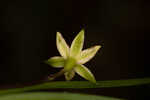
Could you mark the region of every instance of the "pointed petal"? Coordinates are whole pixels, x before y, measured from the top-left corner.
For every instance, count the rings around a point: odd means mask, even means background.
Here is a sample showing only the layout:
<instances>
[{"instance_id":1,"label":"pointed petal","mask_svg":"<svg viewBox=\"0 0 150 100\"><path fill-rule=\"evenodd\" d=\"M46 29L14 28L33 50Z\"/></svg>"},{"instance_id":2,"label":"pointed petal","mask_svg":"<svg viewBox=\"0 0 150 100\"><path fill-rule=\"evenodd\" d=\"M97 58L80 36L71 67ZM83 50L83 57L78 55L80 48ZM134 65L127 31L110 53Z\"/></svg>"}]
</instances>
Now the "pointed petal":
<instances>
[{"instance_id":1,"label":"pointed petal","mask_svg":"<svg viewBox=\"0 0 150 100\"><path fill-rule=\"evenodd\" d=\"M81 52L80 58L78 60L79 63L82 64L86 63L87 62L94 57L96 53L101 47L102 46L95 46L90 48L89 48Z\"/></svg>"},{"instance_id":2,"label":"pointed petal","mask_svg":"<svg viewBox=\"0 0 150 100\"><path fill-rule=\"evenodd\" d=\"M78 65L74 68L75 70L75 72L84 78L94 83L96 83L95 77L94 76L90 71L90 70L83 65Z\"/></svg>"},{"instance_id":3,"label":"pointed petal","mask_svg":"<svg viewBox=\"0 0 150 100\"><path fill-rule=\"evenodd\" d=\"M65 59L62 57L54 56L56 57L52 57L46 61L45 62L49 65L55 68L62 68L64 65Z\"/></svg>"},{"instance_id":4,"label":"pointed petal","mask_svg":"<svg viewBox=\"0 0 150 100\"><path fill-rule=\"evenodd\" d=\"M61 33L57 32L57 37L56 42L57 48L61 56L64 56L62 57L67 58L69 54L69 48L66 42L62 36Z\"/></svg>"},{"instance_id":5,"label":"pointed petal","mask_svg":"<svg viewBox=\"0 0 150 100\"><path fill-rule=\"evenodd\" d=\"M81 30L77 36L76 36L71 45L70 51L70 55L73 57L77 57L80 53L83 47L84 39L84 30Z\"/></svg>"},{"instance_id":6,"label":"pointed petal","mask_svg":"<svg viewBox=\"0 0 150 100\"><path fill-rule=\"evenodd\" d=\"M65 79L69 81L70 80L75 76L75 71L73 70L70 71L65 73Z\"/></svg>"}]
</instances>

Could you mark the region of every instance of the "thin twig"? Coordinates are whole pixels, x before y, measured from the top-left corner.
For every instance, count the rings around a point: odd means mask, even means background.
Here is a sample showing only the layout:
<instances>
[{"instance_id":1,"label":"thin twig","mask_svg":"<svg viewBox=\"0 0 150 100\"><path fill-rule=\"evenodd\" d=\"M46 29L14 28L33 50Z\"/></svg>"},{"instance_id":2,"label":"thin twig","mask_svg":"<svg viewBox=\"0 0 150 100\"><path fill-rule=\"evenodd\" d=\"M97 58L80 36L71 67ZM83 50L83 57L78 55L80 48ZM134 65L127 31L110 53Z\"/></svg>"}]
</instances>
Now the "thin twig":
<instances>
[{"instance_id":1,"label":"thin twig","mask_svg":"<svg viewBox=\"0 0 150 100\"><path fill-rule=\"evenodd\" d=\"M59 77L65 73L64 69L62 69L62 70L57 73L56 73L52 75L48 76L48 80L50 80L50 81L55 79L55 78Z\"/></svg>"}]
</instances>

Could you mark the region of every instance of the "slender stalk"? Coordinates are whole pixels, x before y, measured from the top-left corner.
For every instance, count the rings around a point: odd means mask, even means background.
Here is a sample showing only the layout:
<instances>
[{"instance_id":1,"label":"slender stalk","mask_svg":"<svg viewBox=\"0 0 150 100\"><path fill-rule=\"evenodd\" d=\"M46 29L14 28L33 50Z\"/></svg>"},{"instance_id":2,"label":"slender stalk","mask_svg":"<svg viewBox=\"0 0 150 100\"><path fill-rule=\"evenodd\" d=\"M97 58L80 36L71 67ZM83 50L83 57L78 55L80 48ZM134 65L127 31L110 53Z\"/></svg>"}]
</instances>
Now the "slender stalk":
<instances>
[{"instance_id":1,"label":"slender stalk","mask_svg":"<svg viewBox=\"0 0 150 100\"><path fill-rule=\"evenodd\" d=\"M46 82L41 84L30 86L19 88L10 89L0 90L0 96L3 95L15 93L19 93L27 91L39 90L44 89L65 89L69 88L76 89L93 88L104 88L119 87L124 87L135 86L147 84L148 86L150 83L150 78L143 78L139 79L135 79L119 80L115 80L101 81L97 81L96 85L91 82L85 81L60 81L52 82L54 81L48 82ZM56 74L55 78L57 76ZM60 75L59 73L58 76Z\"/></svg>"},{"instance_id":2,"label":"slender stalk","mask_svg":"<svg viewBox=\"0 0 150 100\"><path fill-rule=\"evenodd\" d=\"M58 77L59 77L65 73L64 69L62 69L62 70L57 73L56 73L52 75L48 76L48 80L52 81L53 80Z\"/></svg>"}]
</instances>

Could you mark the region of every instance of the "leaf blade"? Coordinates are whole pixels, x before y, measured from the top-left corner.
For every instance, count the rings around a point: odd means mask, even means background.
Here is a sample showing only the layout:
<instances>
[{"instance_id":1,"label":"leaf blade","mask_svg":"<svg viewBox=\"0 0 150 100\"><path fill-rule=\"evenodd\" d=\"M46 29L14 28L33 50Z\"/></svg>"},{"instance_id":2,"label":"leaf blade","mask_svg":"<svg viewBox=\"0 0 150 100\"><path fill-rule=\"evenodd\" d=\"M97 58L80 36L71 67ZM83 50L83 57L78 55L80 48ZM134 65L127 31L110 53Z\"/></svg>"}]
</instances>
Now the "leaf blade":
<instances>
[{"instance_id":1,"label":"leaf blade","mask_svg":"<svg viewBox=\"0 0 150 100\"><path fill-rule=\"evenodd\" d=\"M118 80L111 80L101 81L97 81L96 84L90 83L92 82L84 81L61 81L51 82L47 82L40 84L31 86L27 86L22 88L18 88L6 89L0 90L0 96L3 95L11 94L14 93L18 93L28 91L34 90L49 89L55 89L66 88L64 89L69 88L76 89L91 88L106 88L121 87L126 87L133 86L146 85L150 84L150 78L140 78L138 79L134 79Z\"/></svg>"},{"instance_id":2,"label":"leaf blade","mask_svg":"<svg viewBox=\"0 0 150 100\"><path fill-rule=\"evenodd\" d=\"M64 38L63 37L60 32L57 32L56 41L56 45L59 52L61 56L64 56L62 57L67 58L69 55L69 47L66 42Z\"/></svg>"},{"instance_id":3,"label":"leaf blade","mask_svg":"<svg viewBox=\"0 0 150 100\"><path fill-rule=\"evenodd\" d=\"M91 95L83 94L79 93L81 94L75 93L65 93L49 92L28 92L30 93L26 93L18 94L8 95L0 97L0 100L121 100L123 99L113 98L114 97L101 96Z\"/></svg>"}]
</instances>

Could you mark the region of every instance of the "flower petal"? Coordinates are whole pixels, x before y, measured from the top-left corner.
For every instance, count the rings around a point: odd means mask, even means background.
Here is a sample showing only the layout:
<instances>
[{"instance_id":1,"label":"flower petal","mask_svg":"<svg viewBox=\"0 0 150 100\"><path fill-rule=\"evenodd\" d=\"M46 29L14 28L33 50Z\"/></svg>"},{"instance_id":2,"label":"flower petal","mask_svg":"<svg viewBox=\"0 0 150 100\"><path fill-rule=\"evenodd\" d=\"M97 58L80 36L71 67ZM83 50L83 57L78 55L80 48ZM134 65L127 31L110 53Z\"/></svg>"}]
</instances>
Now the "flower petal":
<instances>
[{"instance_id":1,"label":"flower petal","mask_svg":"<svg viewBox=\"0 0 150 100\"><path fill-rule=\"evenodd\" d=\"M79 64L74 68L75 70L75 72L84 78L94 83L96 83L95 77L94 76L90 71L90 70L83 65L79 65Z\"/></svg>"},{"instance_id":2,"label":"flower petal","mask_svg":"<svg viewBox=\"0 0 150 100\"><path fill-rule=\"evenodd\" d=\"M62 36L61 33L57 32L57 37L56 42L57 48L61 56L64 56L62 57L67 58L69 54L69 48L66 42Z\"/></svg>"},{"instance_id":3,"label":"flower petal","mask_svg":"<svg viewBox=\"0 0 150 100\"><path fill-rule=\"evenodd\" d=\"M73 70L70 71L65 73L64 76L65 74L65 79L69 81L70 80L75 76L75 71Z\"/></svg>"},{"instance_id":4,"label":"flower petal","mask_svg":"<svg viewBox=\"0 0 150 100\"><path fill-rule=\"evenodd\" d=\"M56 57L52 57L45 62L55 68L62 68L64 65L65 61L66 60L62 57L54 56Z\"/></svg>"},{"instance_id":5,"label":"flower petal","mask_svg":"<svg viewBox=\"0 0 150 100\"><path fill-rule=\"evenodd\" d=\"M81 52L81 54L78 60L78 63L83 64L87 62L94 57L96 53L101 47L100 44L99 46L95 46L87 49Z\"/></svg>"},{"instance_id":6,"label":"flower petal","mask_svg":"<svg viewBox=\"0 0 150 100\"><path fill-rule=\"evenodd\" d=\"M77 57L80 53L83 47L84 39L84 30L81 30L77 36L76 36L71 45L70 51L70 55L73 57Z\"/></svg>"}]
</instances>

